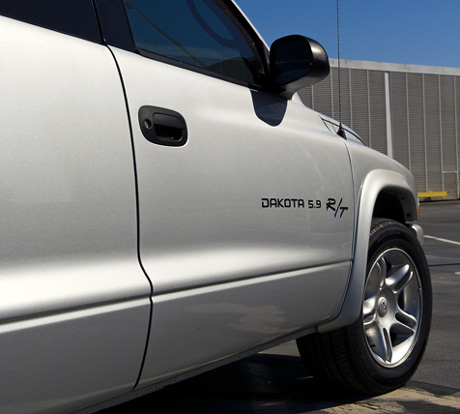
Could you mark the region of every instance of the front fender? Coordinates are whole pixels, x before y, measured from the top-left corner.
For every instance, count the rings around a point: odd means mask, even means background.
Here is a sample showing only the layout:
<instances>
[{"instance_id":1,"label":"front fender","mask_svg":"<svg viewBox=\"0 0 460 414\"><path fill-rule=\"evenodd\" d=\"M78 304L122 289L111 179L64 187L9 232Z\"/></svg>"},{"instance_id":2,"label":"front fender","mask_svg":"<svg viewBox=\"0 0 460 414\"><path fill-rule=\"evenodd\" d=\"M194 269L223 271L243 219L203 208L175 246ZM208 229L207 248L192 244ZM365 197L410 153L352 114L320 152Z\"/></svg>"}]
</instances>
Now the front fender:
<instances>
[{"instance_id":1,"label":"front fender","mask_svg":"<svg viewBox=\"0 0 460 414\"><path fill-rule=\"evenodd\" d=\"M413 179L395 171L381 169L377 169L368 173L362 182L358 198L353 261L348 286L340 312L337 318L317 328L321 333L335 330L353 323L357 320L361 312L366 273L369 239L374 209L378 197L382 192L395 197L400 201L407 222L417 220L418 200Z\"/></svg>"}]
</instances>

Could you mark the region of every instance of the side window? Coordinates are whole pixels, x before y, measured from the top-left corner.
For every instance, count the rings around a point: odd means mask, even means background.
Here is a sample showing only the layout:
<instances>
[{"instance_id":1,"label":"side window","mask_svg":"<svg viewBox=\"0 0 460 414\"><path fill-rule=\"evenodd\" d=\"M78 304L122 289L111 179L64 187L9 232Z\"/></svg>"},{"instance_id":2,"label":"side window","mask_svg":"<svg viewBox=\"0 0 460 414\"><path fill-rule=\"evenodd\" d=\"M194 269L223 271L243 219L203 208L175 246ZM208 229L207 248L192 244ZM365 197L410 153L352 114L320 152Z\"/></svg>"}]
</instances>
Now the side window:
<instances>
[{"instance_id":1,"label":"side window","mask_svg":"<svg viewBox=\"0 0 460 414\"><path fill-rule=\"evenodd\" d=\"M259 84L264 72L264 67L252 38L232 13L231 9L221 0L176 0L172 1L156 0L124 0L135 46L140 53L146 52L161 56L175 63L206 72L210 72L247 84Z\"/></svg>"},{"instance_id":2,"label":"side window","mask_svg":"<svg viewBox=\"0 0 460 414\"><path fill-rule=\"evenodd\" d=\"M60 32L96 42L101 42L101 38L92 0L0 0L0 14L9 17Z\"/></svg>"}]
</instances>

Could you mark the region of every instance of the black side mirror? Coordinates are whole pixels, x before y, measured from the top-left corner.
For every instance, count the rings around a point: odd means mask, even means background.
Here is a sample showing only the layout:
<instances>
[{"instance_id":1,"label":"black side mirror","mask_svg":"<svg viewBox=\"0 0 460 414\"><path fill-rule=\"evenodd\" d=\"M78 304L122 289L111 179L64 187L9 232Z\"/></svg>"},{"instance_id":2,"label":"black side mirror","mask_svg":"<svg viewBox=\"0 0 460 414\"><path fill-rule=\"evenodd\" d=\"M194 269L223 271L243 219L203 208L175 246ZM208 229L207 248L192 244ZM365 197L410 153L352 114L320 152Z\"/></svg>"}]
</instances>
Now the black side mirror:
<instances>
[{"instance_id":1,"label":"black side mirror","mask_svg":"<svg viewBox=\"0 0 460 414\"><path fill-rule=\"evenodd\" d=\"M330 71L329 61L326 51L320 44L313 40L299 35L292 35L276 40L271 47L270 56L270 68L272 83L277 93L284 98L289 99L299 90L307 86L315 84L328 76Z\"/></svg>"}]
</instances>

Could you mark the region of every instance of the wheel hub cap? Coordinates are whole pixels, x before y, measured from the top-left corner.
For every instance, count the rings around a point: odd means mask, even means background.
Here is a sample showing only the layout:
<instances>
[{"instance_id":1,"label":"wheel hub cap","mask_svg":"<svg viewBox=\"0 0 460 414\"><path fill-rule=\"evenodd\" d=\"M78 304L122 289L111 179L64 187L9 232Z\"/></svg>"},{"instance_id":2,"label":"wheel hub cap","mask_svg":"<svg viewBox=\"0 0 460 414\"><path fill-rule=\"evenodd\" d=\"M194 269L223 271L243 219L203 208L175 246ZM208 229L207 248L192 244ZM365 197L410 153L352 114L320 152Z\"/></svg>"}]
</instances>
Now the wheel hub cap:
<instances>
[{"instance_id":1,"label":"wheel hub cap","mask_svg":"<svg viewBox=\"0 0 460 414\"><path fill-rule=\"evenodd\" d=\"M383 297L381 297L378 302L378 314L380 317L384 317L387 313L388 309L388 305L387 300Z\"/></svg>"}]
</instances>

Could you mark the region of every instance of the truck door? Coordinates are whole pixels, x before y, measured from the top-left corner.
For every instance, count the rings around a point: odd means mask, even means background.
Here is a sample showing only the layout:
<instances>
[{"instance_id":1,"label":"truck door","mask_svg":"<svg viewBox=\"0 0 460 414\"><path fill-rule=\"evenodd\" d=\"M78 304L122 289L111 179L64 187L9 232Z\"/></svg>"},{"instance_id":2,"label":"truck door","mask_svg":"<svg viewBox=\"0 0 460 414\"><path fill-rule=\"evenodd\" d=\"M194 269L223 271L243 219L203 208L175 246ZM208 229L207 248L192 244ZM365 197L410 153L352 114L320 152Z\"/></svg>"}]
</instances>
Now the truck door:
<instances>
[{"instance_id":1,"label":"truck door","mask_svg":"<svg viewBox=\"0 0 460 414\"><path fill-rule=\"evenodd\" d=\"M334 316L338 311L347 281L351 257L353 197L349 157L343 141L329 132L318 115L295 99L288 101L263 89L268 73L263 43L233 3L219 0L207 1L178 0L173 2L138 0L125 0L124 4L133 41L132 51L112 46L124 82L131 121L137 173L139 207L140 260L153 285L153 318L150 342L141 384L168 378L172 369L176 374L210 361L215 361Z\"/></svg>"}]
</instances>

